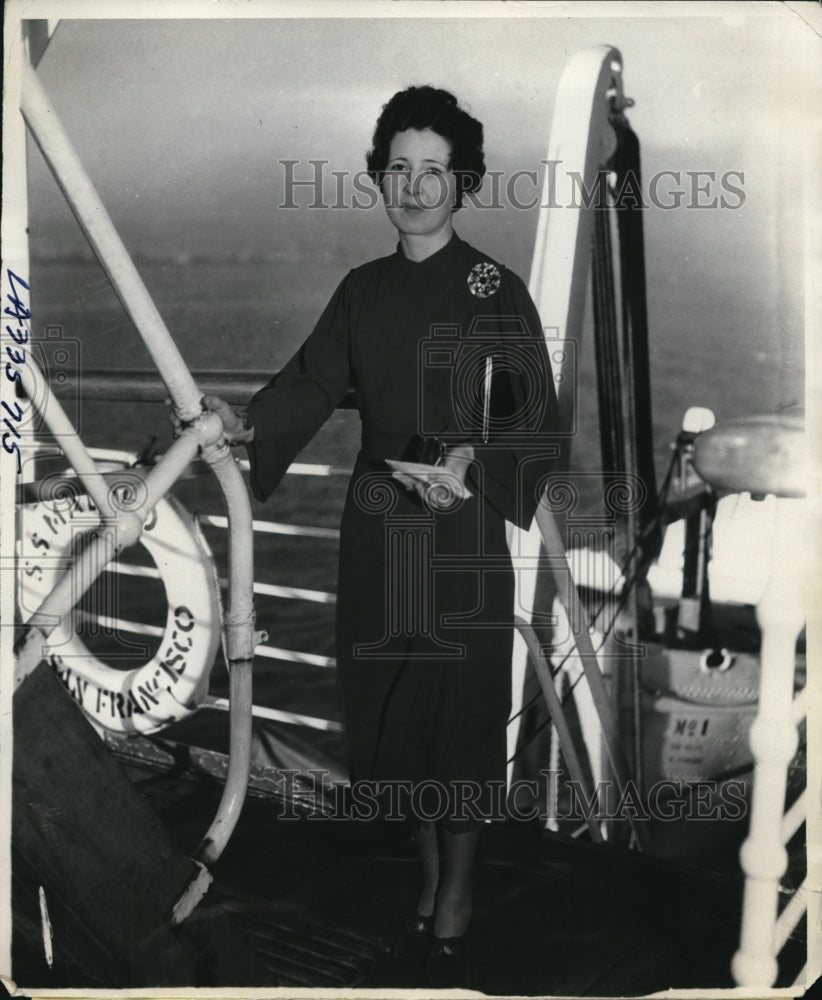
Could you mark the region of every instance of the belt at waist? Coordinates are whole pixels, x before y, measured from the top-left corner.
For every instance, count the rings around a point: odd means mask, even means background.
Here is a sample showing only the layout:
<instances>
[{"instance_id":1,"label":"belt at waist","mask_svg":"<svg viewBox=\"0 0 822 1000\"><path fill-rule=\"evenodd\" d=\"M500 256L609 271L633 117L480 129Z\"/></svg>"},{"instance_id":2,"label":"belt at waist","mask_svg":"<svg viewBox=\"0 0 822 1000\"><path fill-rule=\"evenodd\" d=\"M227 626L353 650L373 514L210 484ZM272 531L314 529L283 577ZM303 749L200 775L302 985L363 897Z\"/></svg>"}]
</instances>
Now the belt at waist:
<instances>
[{"instance_id":1,"label":"belt at waist","mask_svg":"<svg viewBox=\"0 0 822 1000\"><path fill-rule=\"evenodd\" d=\"M395 433L363 427L361 442L361 453L365 456L379 460L394 459L435 464L443 458L445 447L462 442L468 442L472 439L465 437L455 438L451 435L445 438L423 437L417 434Z\"/></svg>"},{"instance_id":2,"label":"belt at waist","mask_svg":"<svg viewBox=\"0 0 822 1000\"><path fill-rule=\"evenodd\" d=\"M372 428L363 428L362 432L361 447L362 453L369 457L379 459L401 459L415 435L411 433L394 433Z\"/></svg>"}]
</instances>

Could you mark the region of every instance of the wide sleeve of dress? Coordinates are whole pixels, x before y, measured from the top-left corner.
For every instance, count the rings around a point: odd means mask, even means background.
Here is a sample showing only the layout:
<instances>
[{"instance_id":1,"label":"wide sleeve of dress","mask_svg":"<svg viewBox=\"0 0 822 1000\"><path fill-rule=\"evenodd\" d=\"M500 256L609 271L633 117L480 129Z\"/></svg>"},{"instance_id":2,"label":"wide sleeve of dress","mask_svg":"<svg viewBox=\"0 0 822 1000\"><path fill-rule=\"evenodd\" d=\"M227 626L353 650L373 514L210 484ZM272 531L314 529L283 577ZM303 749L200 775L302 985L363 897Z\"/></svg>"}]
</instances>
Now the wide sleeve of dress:
<instances>
[{"instance_id":1,"label":"wide sleeve of dress","mask_svg":"<svg viewBox=\"0 0 822 1000\"><path fill-rule=\"evenodd\" d=\"M502 438L495 441L493 435L488 445L474 444L475 458L482 468L481 488L488 501L509 521L527 530L536 511L542 484L553 466L558 451L559 413L552 371L539 314L524 283L514 272L504 269L499 294L500 317L507 317L510 324L511 348L522 359L521 343L523 336L528 338L529 378L510 378L510 388L515 412L527 415L527 419L505 436L513 439L508 448ZM517 360L509 368L515 371L521 360ZM502 347L505 352L507 338L502 338Z\"/></svg>"},{"instance_id":2,"label":"wide sleeve of dress","mask_svg":"<svg viewBox=\"0 0 822 1000\"><path fill-rule=\"evenodd\" d=\"M296 456L308 443L344 398L349 386L350 367L349 330L351 274L341 283L326 307L312 333L281 371L251 399L248 410L254 429L254 440L247 446L250 462L250 488L255 497L262 501L270 496Z\"/></svg>"}]
</instances>

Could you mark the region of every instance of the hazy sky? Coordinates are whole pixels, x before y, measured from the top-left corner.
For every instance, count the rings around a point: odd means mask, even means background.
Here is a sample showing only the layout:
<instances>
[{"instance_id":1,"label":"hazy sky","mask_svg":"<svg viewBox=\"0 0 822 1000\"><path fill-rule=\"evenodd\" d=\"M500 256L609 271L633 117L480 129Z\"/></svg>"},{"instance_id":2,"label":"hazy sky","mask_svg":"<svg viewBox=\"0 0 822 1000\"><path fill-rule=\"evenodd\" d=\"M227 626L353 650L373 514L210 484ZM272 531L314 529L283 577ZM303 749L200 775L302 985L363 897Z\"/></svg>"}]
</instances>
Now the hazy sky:
<instances>
[{"instance_id":1,"label":"hazy sky","mask_svg":"<svg viewBox=\"0 0 822 1000\"><path fill-rule=\"evenodd\" d=\"M627 114L641 141L645 180L662 170L732 172L743 177L744 203L731 210L649 209L645 214L651 323L672 341L693 342L710 355L716 343L755 353L783 372L800 366L803 298L803 143L807 121L815 111L808 26L787 4L613 4L451 5L432 3L415 7L462 16L61 21L37 72L129 249L144 257L249 254L307 261L292 297L306 301L314 275L311 264L322 265L322 295L352 266L392 250L396 239L381 210L309 209L310 192L296 196L301 209L283 210L284 160L297 160L300 177L310 175L309 159L328 160L327 171L361 172L379 107L398 89L416 82L448 87L484 123L489 170L542 170L558 82L569 55L586 46L609 43L623 53L625 93L636 102ZM539 211L467 209L457 217L460 234L528 277ZM30 177L32 249L35 254L84 248L83 239L38 153L32 149ZM775 399L797 398L795 377ZM368 9L407 10L407 5L387 4ZM253 0L243 11L271 10ZM527 16L485 17L498 10ZM178 10L168 3L142 9Z\"/></svg>"},{"instance_id":2,"label":"hazy sky","mask_svg":"<svg viewBox=\"0 0 822 1000\"><path fill-rule=\"evenodd\" d=\"M65 21L60 24L38 72L112 214L140 250L235 250L277 251L286 241L340 226L373 236L374 222L345 213L279 212L285 171L279 160L307 160L328 159L330 170L359 171L380 106L397 88L424 81L450 88L485 124L489 169L538 169L545 152L557 82L568 56L581 47L610 42L623 52L626 93L637 101L629 116L643 143L646 169L745 171L749 213L770 212L784 161L777 150L801 130L805 80L796 65L799 20L783 8L770 17L740 17L735 4L722 4L726 17L573 17L388 19ZM39 162L32 171L32 196L61 236L68 228L56 189ZM507 229L535 226L534 212L529 219L504 219ZM632 5L613 4L614 9L631 12Z\"/></svg>"}]
</instances>

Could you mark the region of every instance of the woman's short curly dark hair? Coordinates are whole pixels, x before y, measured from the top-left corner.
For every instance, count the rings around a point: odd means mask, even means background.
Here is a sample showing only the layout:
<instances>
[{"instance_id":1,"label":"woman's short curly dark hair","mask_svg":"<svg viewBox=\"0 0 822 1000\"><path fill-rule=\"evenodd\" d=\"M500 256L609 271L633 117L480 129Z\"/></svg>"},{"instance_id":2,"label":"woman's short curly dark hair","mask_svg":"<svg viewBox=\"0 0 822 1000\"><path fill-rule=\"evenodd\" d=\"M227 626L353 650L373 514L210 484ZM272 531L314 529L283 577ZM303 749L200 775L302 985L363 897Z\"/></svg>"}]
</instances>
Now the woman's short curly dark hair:
<instances>
[{"instance_id":1,"label":"woman's short curly dark hair","mask_svg":"<svg viewBox=\"0 0 822 1000\"><path fill-rule=\"evenodd\" d=\"M483 125L459 106L456 97L447 91L429 86L413 86L397 93L384 105L377 122L372 141L372 149L367 153L366 162L369 176L379 186L388 161L390 143L395 135L408 129L422 130L429 129L445 138L451 145L450 169L455 173L457 182L457 208L462 207L463 195L478 190L486 170L483 149Z\"/></svg>"}]
</instances>

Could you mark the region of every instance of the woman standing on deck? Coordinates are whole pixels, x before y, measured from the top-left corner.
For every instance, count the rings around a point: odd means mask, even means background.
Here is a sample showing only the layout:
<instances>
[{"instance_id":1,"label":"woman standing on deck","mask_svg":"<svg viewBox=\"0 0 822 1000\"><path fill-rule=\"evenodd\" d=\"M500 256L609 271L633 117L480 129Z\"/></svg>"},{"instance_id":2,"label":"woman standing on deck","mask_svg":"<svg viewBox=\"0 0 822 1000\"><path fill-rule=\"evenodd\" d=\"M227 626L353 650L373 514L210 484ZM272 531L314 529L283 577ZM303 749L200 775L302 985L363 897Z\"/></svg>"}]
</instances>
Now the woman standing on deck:
<instances>
[{"instance_id":1,"label":"woman standing on deck","mask_svg":"<svg viewBox=\"0 0 822 1000\"><path fill-rule=\"evenodd\" d=\"M424 882L415 912L394 948L399 955L428 954L429 980L436 987L464 980L464 943L471 910L471 870L481 822L502 815L506 772L506 725L510 709L514 582L504 520L528 527L535 511L540 484L550 468L558 412L539 318L521 279L456 236L452 221L466 194L478 190L485 171L482 125L459 107L451 93L429 87L413 87L395 95L381 111L367 165L400 238L395 253L349 271L310 336L290 362L253 398L244 417L211 396L204 404L221 415L229 441L246 443L251 461L251 488L258 499L269 497L295 457L354 386L362 424L362 448L355 465L342 518L337 609L337 659L354 798L361 782L404 783L404 807L413 813ZM425 465L397 468L398 459Z\"/></svg>"}]
</instances>

